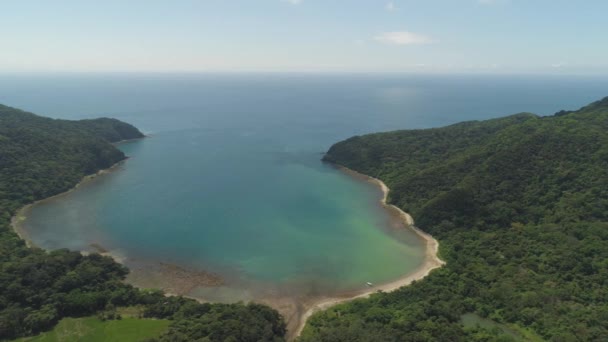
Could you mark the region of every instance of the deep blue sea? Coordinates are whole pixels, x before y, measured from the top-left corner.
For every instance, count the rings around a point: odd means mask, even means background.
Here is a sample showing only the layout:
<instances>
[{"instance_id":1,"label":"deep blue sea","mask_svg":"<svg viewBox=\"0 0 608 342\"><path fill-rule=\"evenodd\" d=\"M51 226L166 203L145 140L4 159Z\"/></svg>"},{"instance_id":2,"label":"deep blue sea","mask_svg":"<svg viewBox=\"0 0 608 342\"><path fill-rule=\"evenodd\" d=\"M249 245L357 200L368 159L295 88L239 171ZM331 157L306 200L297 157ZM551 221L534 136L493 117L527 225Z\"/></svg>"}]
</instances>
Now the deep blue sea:
<instances>
[{"instance_id":1,"label":"deep blue sea","mask_svg":"<svg viewBox=\"0 0 608 342\"><path fill-rule=\"evenodd\" d=\"M66 196L33 207L24 226L35 244L45 248L91 249L93 243L127 259L153 260L216 273L227 281L221 298L226 300L226 293L243 293L251 284L294 288L303 293L330 293L360 288L368 281L376 283L391 281L415 269L422 262L424 248L414 234L406 229L394 229L395 223L379 205L380 192L375 186L356 180L320 162L323 152L336 142L354 135L388 130L438 127L466 120L481 120L526 111L548 116L561 109L575 109L608 95L608 78L568 76L518 76L367 74L0 74L0 103L54 118L77 119L107 116L125 120L151 137L118 146L131 158L114 172L100 177ZM221 296L207 289L196 290L204 294Z\"/></svg>"}]
</instances>

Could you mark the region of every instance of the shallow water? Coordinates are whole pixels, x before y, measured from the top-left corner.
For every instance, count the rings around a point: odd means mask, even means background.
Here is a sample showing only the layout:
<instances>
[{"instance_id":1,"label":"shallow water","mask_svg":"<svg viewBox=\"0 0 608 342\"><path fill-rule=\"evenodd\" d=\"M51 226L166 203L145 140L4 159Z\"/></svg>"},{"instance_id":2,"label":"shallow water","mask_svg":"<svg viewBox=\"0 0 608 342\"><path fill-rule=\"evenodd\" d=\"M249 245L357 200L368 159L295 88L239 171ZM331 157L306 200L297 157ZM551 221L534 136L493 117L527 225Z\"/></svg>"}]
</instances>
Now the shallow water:
<instances>
[{"instance_id":1,"label":"shallow water","mask_svg":"<svg viewBox=\"0 0 608 342\"><path fill-rule=\"evenodd\" d=\"M276 289L294 294L330 294L364 287L365 282L384 283L414 270L422 261L424 250L419 239L407 229L395 229L395 223L379 205L380 191L372 185L353 179L318 160L332 143L356 134L393 129L434 127L465 120L490 118L525 110L548 115L558 110L577 108L604 95L608 79L570 77L327 75L119 75L6 75L0 79L0 102L44 115L65 118L112 116L134 124L152 137L118 146L132 158L112 173L100 177L65 196L39 204L29 211L25 226L34 244L47 248L91 249L92 242L128 259L169 262L192 269L215 272L227 281L225 288L196 288L192 293L221 300L256 298L255 289Z\"/></svg>"}]
</instances>

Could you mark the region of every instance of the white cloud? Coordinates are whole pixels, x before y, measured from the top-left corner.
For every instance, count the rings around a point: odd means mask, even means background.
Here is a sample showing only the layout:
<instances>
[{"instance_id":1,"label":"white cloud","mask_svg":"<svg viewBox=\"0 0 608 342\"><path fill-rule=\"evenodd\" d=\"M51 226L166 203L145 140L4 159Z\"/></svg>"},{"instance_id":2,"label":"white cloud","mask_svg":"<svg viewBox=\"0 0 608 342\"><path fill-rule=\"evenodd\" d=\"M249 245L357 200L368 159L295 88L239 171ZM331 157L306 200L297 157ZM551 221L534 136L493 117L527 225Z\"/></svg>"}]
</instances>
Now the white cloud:
<instances>
[{"instance_id":1,"label":"white cloud","mask_svg":"<svg viewBox=\"0 0 608 342\"><path fill-rule=\"evenodd\" d=\"M382 43L393 45L413 45L428 44L436 42L429 37L424 35L419 34L406 31L396 31L394 32L385 32L378 35L374 37L374 41L375 40Z\"/></svg>"},{"instance_id":2,"label":"white cloud","mask_svg":"<svg viewBox=\"0 0 608 342\"><path fill-rule=\"evenodd\" d=\"M299 5L304 0L283 0L281 1L287 2L293 5Z\"/></svg>"},{"instance_id":3,"label":"white cloud","mask_svg":"<svg viewBox=\"0 0 608 342\"><path fill-rule=\"evenodd\" d=\"M397 8L393 1L389 2L385 5L385 9L388 11L392 11L390 12L397 10Z\"/></svg>"}]
</instances>

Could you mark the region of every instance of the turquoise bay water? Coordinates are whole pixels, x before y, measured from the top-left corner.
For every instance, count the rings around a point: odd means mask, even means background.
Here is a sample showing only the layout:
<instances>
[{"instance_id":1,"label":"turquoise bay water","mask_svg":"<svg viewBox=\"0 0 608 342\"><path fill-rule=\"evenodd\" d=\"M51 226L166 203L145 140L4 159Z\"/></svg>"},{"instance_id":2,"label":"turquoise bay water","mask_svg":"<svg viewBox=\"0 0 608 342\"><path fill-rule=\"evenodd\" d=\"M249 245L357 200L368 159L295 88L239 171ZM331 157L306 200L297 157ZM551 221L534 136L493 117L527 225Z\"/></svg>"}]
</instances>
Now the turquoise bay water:
<instances>
[{"instance_id":1,"label":"turquoise bay water","mask_svg":"<svg viewBox=\"0 0 608 342\"><path fill-rule=\"evenodd\" d=\"M422 261L424 249L417 237L406 229L395 229L395 223L379 205L380 191L372 185L352 179L319 160L332 143L356 134L396 129L435 127L466 120L490 118L523 111L550 114L559 110L576 108L607 95L608 80L599 78L555 77L364 75L236 75L206 74L202 75L75 74L69 75L4 75L0 80L0 102L52 117L76 119L109 115L132 123L152 137L118 146L132 158L116 170L61 198L33 207L25 224L34 243L45 248L89 249L92 242L126 257L174 263L192 268L215 272L227 279L228 287L238 290L257 284L289 287L299 294L336 292L360 288L368 281L379 283L393 280L415 269Z\"/></svg>"}]
</instances>

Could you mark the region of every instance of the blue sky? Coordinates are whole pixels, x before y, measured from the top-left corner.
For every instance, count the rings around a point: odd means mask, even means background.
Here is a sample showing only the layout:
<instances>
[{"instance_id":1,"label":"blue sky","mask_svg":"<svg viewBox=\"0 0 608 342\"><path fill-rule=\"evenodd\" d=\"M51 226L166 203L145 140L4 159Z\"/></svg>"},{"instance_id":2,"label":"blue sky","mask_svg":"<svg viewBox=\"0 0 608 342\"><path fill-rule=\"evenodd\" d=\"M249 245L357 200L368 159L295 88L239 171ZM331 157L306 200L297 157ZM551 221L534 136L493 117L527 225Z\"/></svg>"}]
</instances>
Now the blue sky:
<instances>
[{"instance_id":1,"label":"blue sky","mask_svg":"<svg viewBox=\"0 0 608 342\"><path fill-rule=\"evenodd\" d=\"M0 12L0 71L339 71L535 73L579 73L608 74L608 0L260 0L105 0L101 1L79 0L20 0L3 2Z\"/></svg>"}]
</instances>

